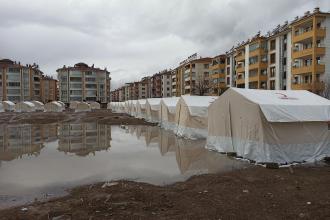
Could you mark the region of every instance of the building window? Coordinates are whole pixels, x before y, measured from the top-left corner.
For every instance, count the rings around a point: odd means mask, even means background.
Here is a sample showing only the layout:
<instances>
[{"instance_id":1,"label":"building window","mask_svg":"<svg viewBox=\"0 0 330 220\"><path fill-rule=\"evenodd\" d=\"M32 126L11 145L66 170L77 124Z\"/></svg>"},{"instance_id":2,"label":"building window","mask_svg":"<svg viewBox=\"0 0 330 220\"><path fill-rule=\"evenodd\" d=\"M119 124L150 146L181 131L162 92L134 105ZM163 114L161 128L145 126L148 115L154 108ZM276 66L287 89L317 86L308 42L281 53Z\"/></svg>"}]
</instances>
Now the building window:
<instances>
[{"instance_id":1,"label":"building window","mask_svg":"<svg viewBox=\"0 0 330 220\"><path fill-rule=\"evenodd\" d=\"M275 77L276 72L276 68L275 67L271 67L270 70L270 77Z\"/></svg>"},{"instance_id":2,"label":"building window","mask_svg":"<svg viewBox=\"0 0 330 220\"><path fill-rule=\"evenodd\" d=\"M276 48L276 41L275 40L271 40L270 45L270 50L275 50Z\"/></svg>"},{"instance_id":3,"label":"building window","mask_svg":"<svg viewBox=\"0 0 330 220\"><path fill-rule=\"evenodd\" d=\"M271 80L270 83L270 90L275 90L275 80Z\"/></svg>"},{"instance_id":4,"label":"building window","mask_svg":"<svg viewBox=\"0 0 330 220\"><path fill-rule=\"evenodd\" d=\"M204 68L207 69L209 68L209 64L204 64Z\"/></svg>"},{"instance_id":5,"label":"building window","mask_svg":"<svg viewBox=\"0 0 330 220\"><path fill-rule=\"evenodd\" d=\"M270 63L273 64L276 62L276 58L275 53L271 54L270 55Z\"/></svg>"},{"instance_id":6,"label":"building window","mask_svg":"<svg viewBox=\"0 0 330 220\"><path fill-rule=\"evenodd\" d=\"M20 87L20 82L11 82L7 83L8 86L13 87Z\"/></svg>"}]
</instances>

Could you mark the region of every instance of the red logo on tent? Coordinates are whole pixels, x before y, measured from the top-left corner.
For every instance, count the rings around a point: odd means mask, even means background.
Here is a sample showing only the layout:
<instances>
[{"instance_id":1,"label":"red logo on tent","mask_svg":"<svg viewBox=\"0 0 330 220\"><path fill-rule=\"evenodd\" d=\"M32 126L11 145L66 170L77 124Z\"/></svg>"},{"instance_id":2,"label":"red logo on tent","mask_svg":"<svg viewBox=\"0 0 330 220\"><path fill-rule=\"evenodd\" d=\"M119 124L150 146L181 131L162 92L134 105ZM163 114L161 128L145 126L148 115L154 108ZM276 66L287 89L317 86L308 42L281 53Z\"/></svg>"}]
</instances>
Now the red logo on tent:
<instances>
[{"instance_id":1,"label":"red logo on tent","mask_svg":"<svg viewBox=\"0 0 330 220\"><path fill-rule=\"evenodd\" d=\"M292 97L288 97L286 94L278 93L274 93L277 94L282 95L278 98L280 99L293 100L297 100L297 98Z\"/></svg>"}]
</instances>

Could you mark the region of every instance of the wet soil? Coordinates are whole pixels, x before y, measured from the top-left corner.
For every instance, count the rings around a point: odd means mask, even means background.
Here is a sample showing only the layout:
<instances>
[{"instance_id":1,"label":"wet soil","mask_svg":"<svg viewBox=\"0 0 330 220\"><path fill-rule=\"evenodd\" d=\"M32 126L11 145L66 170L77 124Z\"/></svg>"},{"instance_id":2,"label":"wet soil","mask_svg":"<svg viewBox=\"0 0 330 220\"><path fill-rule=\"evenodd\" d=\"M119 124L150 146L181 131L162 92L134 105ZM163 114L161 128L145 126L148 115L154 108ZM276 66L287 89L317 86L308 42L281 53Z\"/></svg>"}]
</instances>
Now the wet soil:
<instances>
[{"instance_id":1,"label":"wet soil","mask_svg":"<svg viewBox=\"0 0 330 220\"><path fill-rule=\"evenodd\" d=\"M192 177L187 181L165 186L158 186L142 183L123 181L108 183L102 183L74 188L68 196L45 202L36 202L30 205L0 211L0 219L136 219L330 219L330 166L303 167L299 166L293 168L267 169L260 167L235 171L224 174L211 174Z\"/></svg>"},{"instance_id":2,"label":"wet soil","mask_svg":"<svg viewBox=\"0 0 330 220\"><path fill-rule=\"evenodd\" d=\"M98 122L103 124L120 125L153 125L148 123L143 120L135 118L125 114L112 113L111 110L102 109L100 110L96 110L92 112L82 112L76 113L71 111L59 112L40 112L24 113L6 112L0 114L0 124L41 124L58 123L62 122L71 123L75 122L79 123L88 122Z\"/></svg>"}]
</instances>

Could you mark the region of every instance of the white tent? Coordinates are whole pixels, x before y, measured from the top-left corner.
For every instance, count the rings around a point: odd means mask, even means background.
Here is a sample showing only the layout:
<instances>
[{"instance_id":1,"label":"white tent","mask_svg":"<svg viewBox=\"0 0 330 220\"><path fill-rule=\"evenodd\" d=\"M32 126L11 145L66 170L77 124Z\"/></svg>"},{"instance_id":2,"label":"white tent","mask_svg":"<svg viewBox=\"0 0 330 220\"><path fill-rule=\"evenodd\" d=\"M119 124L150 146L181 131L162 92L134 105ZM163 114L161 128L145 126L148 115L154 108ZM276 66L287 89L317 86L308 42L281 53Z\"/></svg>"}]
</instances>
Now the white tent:
<instances>
[{"instance_id":1,"label":"white tent","mask_svg":"<svg viewBox=\"0 0 330 220\"><path fill-rule=\"evenodd\" d=\"M137 113L136 117L139 118L146 118L146 99L141 99L137 101L136 108Z\"/></svg>"},{"instance_id":2,"label":"white tent","mask_svg":"<svg viewBox=\"0 0 330 220\"><path fill-rule=\"evenodd\" d=\"M116 112L119 113L125 113L126 111L125 102L119 102L117 103Z\"/></svg>"},{"instance_id":3,"label":"white tent","mask_svg":"<svg viewBox=\"0 0 330 220\"><path fill-rule=\"evenodd\" d=\"M64 102L60 101L55 101L62 105L63 109L64 111L66 107L66 106Z\"/></svg>"},{"instance_id":4,"label":"white tent","mask_svg":"<svg viewBox=\"0 0 330 220\"><path fill-rule=\"evenodd\" d=\"M206 138L207 136L208 106L218 98L217 96L193 96L183 95L179 100L176 107L176 112L175 117L176 127L175 131L177 135L185 138L192 139Z\"/></svg>"},{"instance_id":5,"label":"white tent","mask_svg":"<svg viewBox=\"0 0 330 220\"><path fill-rule=\"evenodd\" d=\"M42 102L38 101L30 101L35 105L36 111L44 111L44 104Z\"/></svg>"},{"instance_id":6,"label":"white tent","mask_svg":"<svg viewBox=\"0 0 330 220\"><path fill-rule=\"evenodd\" d=\"M90 104L89 104L86 102L79 102L76 107L75 110L75 112L89 112L91 111L91 107Z\"/></svg>"},{"instance_id":7,"label":"white tent","mask_svg":"<svg viewBox=\"0 0 330 220\"><path fill-rule=\"evenodd\" d=\"M125 113L129 114L130 110L130 101L128 100L122 103L124 103L124 113Z\"/></svg>"},{"instance_id":8,"label":"white tent","mask_svg":"<svg viewBox=\"0 0 330 220\"><path fill-rule=\"evenodd\" d=\"M34 112L36 111L36 107L35 106L32 102L24 101L25 102L20 102L15 105L15 112Z\"/></svg>"},{"instance_id":9,"label":"white tent","mask_svg":"<svg viewBox=\"0 0 330 220\"><path fill-rule=\"evenodd\" d=\"M51 101L53 102L49 102L45 104L44 108L46 112L62 112L64 109L61 103L60 103L56 101Z\"/></svg>"},{"instance_id":10,"label":"white tent","mask_svg":"<svg viewBox=\"0 0 330 220\"><path fill-rule=\"evenodd\" d=\"M161 102L160 103L160 109L159 113L160 123L161 127L168 130L172 130L174 131L176 127L175 124L175 118L176 106L179 100L179 97L172 97L170 98L162 98Z\"/></svg>"},{"instance_id":11,"label":"white tent","mask_svg":"<svg viewBox=\"0 0 330 220\"><path fill-rule=\"evenodd\" d=\"M153 123L157 123L160 122L159 114L160 108L160 104L161 98L148 98L146 102L146 108L145 106L146 112L146 120Z\"/></svg>"},{"instance_id":12,"label":"white tent","mask_svg":"<svg viewBox=\"0 0 330 220\"><path fill-rule=\"evenodd\" d=\"M236 152L238 156L259 162L273 162L282 164L294 162L313 161L330 155L330 135L328 121L330 121L330 101L310 92L302 90L289 90L285 91L241 89L231 88L221 95L209 108L209 114L207 147L221 152Z\"/></svg>"},{"instance_id":13,"label":"white tent","mask_svg":"<svg viewBox=\"0 0 330 220\"><path fill-rule=\"evenodd\" d=\"M1 104L2 102L5 111L14 111L15 109L15 103L14 103L10 101L2 101Z\"/></svg>"},{"instance_id":14,"label":"white tent","mask_svg":"<svg viewBox=\"0 0 330 220\"><path fill-rule=\"evenodd\" d=\"M136 110L137 104L137 100L131 100L130 103L130 111L129 111L131 116L132 116L136 117L137 115L137 108Z\"/></svg>"},{"instance_id":15,"label":"white tent","mask_svg":"<svg viewBox=\"0 0 330 220\"><path fill-rule=\"evenodd\" d=\"M113 103L114 102L109 102L107 105L107 109L111 109L112 111L113 107L112 109Z\"/></svg>"},{"instance_id":16,"label":"white tent","mask_svg":"<svg viewBox=\"0 0 330 220\"><path fill-rule=\"evenodd\" d=\"M81 103L78 101L71 101L69 107L71 109L75 110L77 107L78 103Z\"/></svg>"},{"instance_id":17,"label":"white tent","mask_svg":"<svg viewBox=\"0 0 330 220\"><path fill-rule=\"evenodd\" d=\"M99 103L97 102L89 102L89 104L92 110L99 109L101 109L101 107Z\"/></svg>"},{"instance_id":18,"label":"white tent","mask_svg":"<svg viewBox=\"0 0 330 220\"><path fill-rule=\"evenodd\" d=\"M5 112L4 106L2 102L0 102L0 112Z\"/></svg>"}]
</instances>

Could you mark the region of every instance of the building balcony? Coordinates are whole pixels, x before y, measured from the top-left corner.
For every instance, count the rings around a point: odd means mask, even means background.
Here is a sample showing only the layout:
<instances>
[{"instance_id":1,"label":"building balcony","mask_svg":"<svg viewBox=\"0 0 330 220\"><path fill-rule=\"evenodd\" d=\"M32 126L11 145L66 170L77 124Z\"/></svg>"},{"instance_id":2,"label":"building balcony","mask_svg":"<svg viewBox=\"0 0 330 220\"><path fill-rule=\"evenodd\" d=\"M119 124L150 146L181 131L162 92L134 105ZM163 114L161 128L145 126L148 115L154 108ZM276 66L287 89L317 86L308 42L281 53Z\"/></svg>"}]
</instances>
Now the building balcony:
<instances>
[{"instance_id":1,"label":"building balcony","mask_svg":"<svg viewBox=\"0 0 330 220\"><path fill-rule=\"evenodd\" d=\"M309 31L302 33L298 35L294 35L292 39L292 42L295 43L307 40L313 37L314 35L314 30L315 32L315 36L319 38L324 38L326 35L326 29L324 28L316 28L318 29L313 29Z\"/></svg>"},{"instance_id":2,"label":"building balcony","mask_svg":"<svg viewBox=\"0 0 330 220\"><path fill-rule=\"evenodd\" d=\"M245 60L245 54L242 54L235 57L236 62L240 62Z\"/></svg>"},{"instance_id":3,"label":"building balcony","mask_svg":"<svg viewBox=\"0 0 330 220\"><path fill-rule=\"evenodd\" d=\"M260 68L259 67L259 62L252 64L249 65L249 70L256 69Z\"/></svg>"},{"instance_id":4,"label":"building balcony","mask_svg":"<svg viewBox=\"0 0 330 220\"><path fill-rule=\"evenodd\" d=\"M260 55L264 55L268 52L263 48L259 48L253 51L249 52L249 57L260 56Z\"/></svg>"},{"instance_id":5,"label":"building balcony","mask_svg":"<svg viewBox=\"0 0 330 220\"><path fill-rule=\"evenodd\" d=\"M212 74L211 73L210 78L214 79L217 78L225 78L226 77L225 73L218 73L216 74Z\"/></svg>"},{"instance_id":6,"label":"building balcony","mask_svg":"<svg viewBox=\"0 0 330 220\"><path fill-rule=\"evenodd\" d=\"M237 73L241 73L245 72L245 66L237 66L236 71Z\"/></svg>"},{"instance_id":7,"label":"building balcony","mask_svg":"<svg viewBox=\"0 0 330 220\"><path fill-rule=\"evenodd\" d=\"M249 66L249 70L258 69L266 69L268 66L266 62L256 62L258 63L250 64Z\"/></svg>"},{"instance_id":8,"label":"building balcony","mask_svg":"<svg viewBox=\"0 0 330 220\"><path fill-rule=\"evenodd\" d=\"M318 55L325 55L326 50L325 47L315 47L317 48L310 48L298 51L294 51L292 55L293 59L296 59L306 57L311 57L313 53L314 49L315 49L315 54Z\"/></svg>"},{"instance_id":9,"label":"building balcony","mask_svg":"<svg viewBox=\"0 0 330 220\"><path fill-rule=\"evenodd\" d=\"M308 90L312 91L314 90L321 91L325 89L325 84L322 82L317 82L313 83L303 83L299 84L297 82L297 84L295 83L291 85L291 88L294 90Z\"/></svg>"},{"instance_id":10,"label":"building balcony","mask_svg":"<svg viewBox=\"0 0 330 220\"><path fill-rule=\"evenodd\" d=\"M176 82L172 82L172 85L176 85L177 83Z\"/></svg>"},{"instance_id":11,"label":"building balcony","mask_svg":"<svg viewBox=\"0 0 330 220\"><path fill-rule=\"evenodd\" d=\"M226 65L226 64L223 63L223 64L210 65L209 69L212 70L225 69Z\"/></svg>"},{"instance_id":12,"label":"building balcony","mask_svg":"<svg viewBox=\"0 0 330 220\"><path fill-rule=\"evenodd\" d=\"M186 85L185 88L186 89L190 89L192 87L190 85Z\"/></svg>"},{"instance_id":13,"label":"building balcony","mask_svg":"<svg viewBox=\"0 0 330 220\"><path fill-rule=\"evenodd\" d=\"M237 85L241 84L245 84L245 79L243 78L238 78L237 80L236 78L236 83Z\"/></svg>"},{"instance_id":14,"label":"building balcony","mask_svg":"<svg viewBox=\"0 0 330 220\"><path fill-rule=\"evenodd\" d=\"M227 87L225 82L222 82L218 83L212 83L211 86L213 88L218 88L223 89Z\"/></svg>"},{"instance_id":15,"label":"building balcony","mask_svg":"<svg viewBox=\"0 0 330 220\"><path fill-rule=\"evenodd\" d=\"M301 74L312 73L313 71L313 65L311 65L309 66L293 67L292 70L292 74L295 75ZM325 71L325 65L323 64L317 64L316 67L316 73L324 73Z\"/></svg>"}]
</instances>

